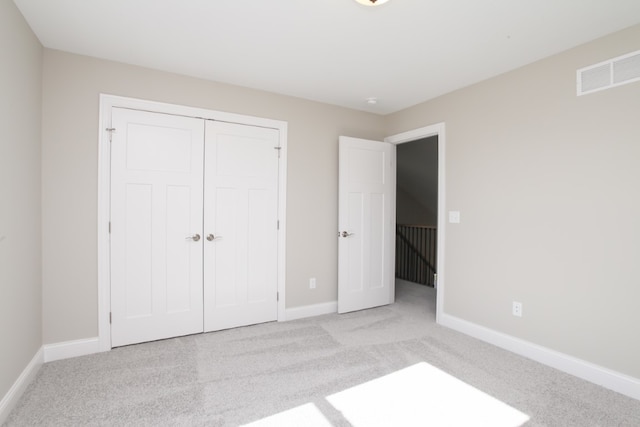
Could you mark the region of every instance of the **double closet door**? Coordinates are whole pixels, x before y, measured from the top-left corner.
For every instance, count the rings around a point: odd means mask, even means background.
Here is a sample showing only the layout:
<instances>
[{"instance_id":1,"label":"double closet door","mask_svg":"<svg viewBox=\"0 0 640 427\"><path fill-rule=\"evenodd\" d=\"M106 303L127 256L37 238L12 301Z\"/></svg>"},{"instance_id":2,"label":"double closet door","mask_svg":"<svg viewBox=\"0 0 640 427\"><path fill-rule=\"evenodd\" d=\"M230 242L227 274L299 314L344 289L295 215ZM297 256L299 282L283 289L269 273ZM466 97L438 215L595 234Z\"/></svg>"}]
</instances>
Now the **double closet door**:
<instances>
[{"instance_id":1,"label":"double closet door","mask_svg":"<svg viewBox=\"0 0 640 427\"><path fill-rule=\"evenodd\" d=\"M274 129L113 107L112 115L111 172L111 333L112 347L277 320L278 174L279 131Z\"/></svg>"}]
</instances>

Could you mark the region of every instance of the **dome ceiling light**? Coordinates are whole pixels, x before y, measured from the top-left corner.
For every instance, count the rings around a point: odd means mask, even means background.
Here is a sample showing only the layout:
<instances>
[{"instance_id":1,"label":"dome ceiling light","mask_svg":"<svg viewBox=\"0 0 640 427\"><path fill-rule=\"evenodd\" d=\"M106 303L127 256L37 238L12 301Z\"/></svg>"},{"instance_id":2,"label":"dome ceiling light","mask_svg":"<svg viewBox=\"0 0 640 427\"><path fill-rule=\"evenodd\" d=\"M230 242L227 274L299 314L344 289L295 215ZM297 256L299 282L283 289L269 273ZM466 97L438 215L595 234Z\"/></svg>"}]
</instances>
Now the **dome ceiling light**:
<instances>
[{"instance_id":1,"label":"dome ceiling light","mask_svg":"<svg viewBox=\"0 0 640 427\"><path fill-rule=\"evenodd\" d=\"M383 4L389 1L390 0L354 0L357 2L363 5L368 6L378 6Z\"/></svg>"}]
</instances>

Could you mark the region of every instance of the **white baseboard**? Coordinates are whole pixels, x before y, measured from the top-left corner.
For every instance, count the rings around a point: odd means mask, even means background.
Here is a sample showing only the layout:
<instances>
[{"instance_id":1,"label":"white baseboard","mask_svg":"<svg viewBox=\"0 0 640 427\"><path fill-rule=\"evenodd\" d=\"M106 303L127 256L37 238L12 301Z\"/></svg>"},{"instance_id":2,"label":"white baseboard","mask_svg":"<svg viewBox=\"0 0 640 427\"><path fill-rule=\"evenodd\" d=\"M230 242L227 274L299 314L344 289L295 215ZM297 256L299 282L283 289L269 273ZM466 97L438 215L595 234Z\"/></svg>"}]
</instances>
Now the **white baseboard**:
<instances>
[{"instance_id":1,"label":"white baseboard","mask_svg":"<svg viewBox=\"0 0 640 427\"><path fill-rule=\"evenodd\" d=\"M23 394L27 387L35 377L44 362L43 352L43 348L41 347L7 393L0 402L0 426L4 423L15 406Z\"/></svg>"},{"instance_id":2,"label":"white baseboard","mask_svg":"<svg viewBox=\"0 0 640 427\"><path fill-rule=\"evenodd\" d=\"M285 314L285 321L293 320L322 315L336 313L338 305L336 300L332 302L312 305L311 305L286 309Z\"/></svg>"},{"instance_id":3,"label":"white baseboard","mask_svg":"<svg viewBox=\"0 0 640 427\"><path fill-rule=\"evenodd\" d=\"M91 338L44 345L44 361L49 362L81 356L92 354L100 352L99 337Z\"/></svg>"},{"instance_id":4,"label":"white baseboard","mask_svg":"<svg viewBox=\"0 0 640 427\"><path fill-rule=\"evenodd\" d=\"M447 314L442 314L440 324L512 352L604 387L635 399L640 400L640 379L632 377L556 351L496 331Z\"/></svg>"}]
</instances>

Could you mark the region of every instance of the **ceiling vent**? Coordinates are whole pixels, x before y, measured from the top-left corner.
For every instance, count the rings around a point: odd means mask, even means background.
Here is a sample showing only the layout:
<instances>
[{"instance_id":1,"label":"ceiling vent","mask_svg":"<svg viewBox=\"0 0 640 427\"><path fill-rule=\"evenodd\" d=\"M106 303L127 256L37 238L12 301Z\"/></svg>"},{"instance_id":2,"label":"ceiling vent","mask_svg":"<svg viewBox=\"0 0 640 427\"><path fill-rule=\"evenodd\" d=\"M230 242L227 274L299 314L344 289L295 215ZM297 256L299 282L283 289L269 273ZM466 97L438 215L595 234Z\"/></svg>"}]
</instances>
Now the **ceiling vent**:
<instances>
[{"instance_id":1,"label":"ceiling vent","mask_svg":"<svg viewBox=\"0 0 640 427\"><path fill-rule=\"evenodd\" d=\"M640 81L640 50L632 53L615 58L577 70L577 95L579 96L622 85L633 82Z\"/></svg>"}]
</instances>

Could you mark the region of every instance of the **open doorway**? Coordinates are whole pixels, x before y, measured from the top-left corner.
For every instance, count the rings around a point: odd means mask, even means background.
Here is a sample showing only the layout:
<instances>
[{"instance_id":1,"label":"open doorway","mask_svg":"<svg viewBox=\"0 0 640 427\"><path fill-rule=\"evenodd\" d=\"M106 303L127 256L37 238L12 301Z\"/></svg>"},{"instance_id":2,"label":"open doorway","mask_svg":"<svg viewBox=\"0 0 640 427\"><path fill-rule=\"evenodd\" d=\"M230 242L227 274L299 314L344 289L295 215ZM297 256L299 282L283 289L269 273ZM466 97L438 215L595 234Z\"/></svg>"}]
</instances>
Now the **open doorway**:
<instances>
[{"instance_id":1,"label":"open doorway","mask_svg":"<svg viewBox=\"0 0 640 427\"><path fill-rule=\"evenodd\" d=\"M396 278L431 287L435 287L435 276L437 272L437 215L438 193L438 135L429 137L397 145L396 212Z\"/></svg>"},{"instance_id":2,"label":"open doorway","mask_svg":"<svg viewBox=\"0 0 640 427\"><path fill-rule=\"evenodd\" d=\"M385 141L396 145L396 243L394 253L397 282L414 284L414 289L421 288L432 295L428 303L435 312L435 321L439 322L444 302L444 255L445 231L444 227L445 199L445 123L441 123L387 137Z\"/></svg>"},{"instance_id":3,"label":"open doorway","mask_svg":"<svg viewBox=\"0 0 640 427\"><path fill-rule=\"evenodd\" d=\"M438 202L438 135L431 136L397 145L396 154L396 224L395 274L397 298L410 298L428 306L435 318L436 307L435 288L437 273L437 224ZM432 289L420 289L426 287Z\"/></svg>"}]
</instances>

